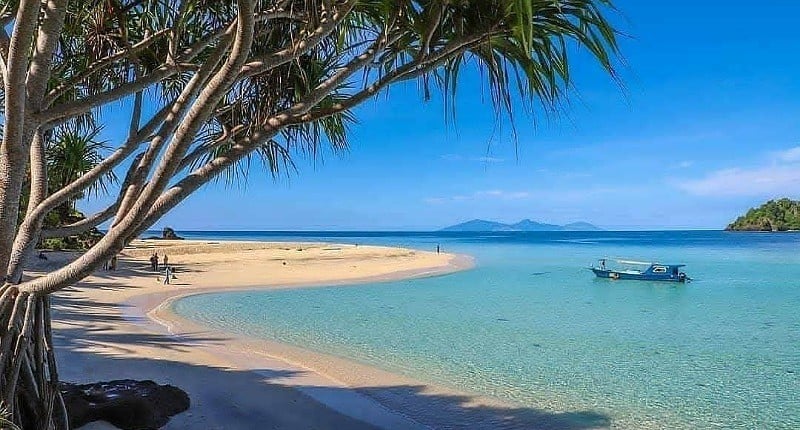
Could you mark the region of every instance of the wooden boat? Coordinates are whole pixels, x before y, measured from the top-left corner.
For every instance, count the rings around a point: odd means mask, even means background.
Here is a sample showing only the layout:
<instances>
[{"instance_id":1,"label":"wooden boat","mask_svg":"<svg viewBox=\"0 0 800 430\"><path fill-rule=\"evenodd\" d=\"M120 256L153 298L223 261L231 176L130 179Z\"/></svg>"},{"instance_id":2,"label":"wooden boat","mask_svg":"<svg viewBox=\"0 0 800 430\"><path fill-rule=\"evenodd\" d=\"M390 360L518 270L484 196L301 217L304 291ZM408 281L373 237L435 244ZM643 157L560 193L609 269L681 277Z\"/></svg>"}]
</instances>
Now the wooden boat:
<instances>
[{"instance_id":1,"label":"wooden boat","mask_svg":"<svg viewBox=\"0 0 800 430\"><path fill-rule=\"evenodd\" d=\"M666 264L625 260L615 260L601 259L598 266L589 267L597 277L615 280L632 280L655 281L678 282L685 282L691 279L679 269L686 265L680 264ZM610 268L605 265L609 261L613 261L624 267L619 268Z\"/></svg>"}]
</instances>

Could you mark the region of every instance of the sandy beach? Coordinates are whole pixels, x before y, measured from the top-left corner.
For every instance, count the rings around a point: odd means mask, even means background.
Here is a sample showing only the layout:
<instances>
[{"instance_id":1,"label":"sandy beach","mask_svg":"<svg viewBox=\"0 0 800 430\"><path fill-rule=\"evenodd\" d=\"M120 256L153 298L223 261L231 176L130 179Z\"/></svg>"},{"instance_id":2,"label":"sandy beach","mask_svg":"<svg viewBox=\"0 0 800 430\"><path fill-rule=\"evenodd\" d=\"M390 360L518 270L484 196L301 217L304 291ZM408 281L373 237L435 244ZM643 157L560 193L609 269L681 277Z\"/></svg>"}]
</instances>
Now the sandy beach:
<instances>
[{"instance_id":1,"label":"sandy beach","mask_svg":"<svg viewBox=\"0 0 800 430\"><path fill-rule=\"evenodd\" d=\"M80 284L57 293L54 299L54 334L62 380L81 383L128 378L174 385L189 393L191 409L170 419L166 429L455 429L460 428L513 429L546 428L594 428L605 420L592 420L575 427L576 414L551 412L505 404L497 400L423 382L350 360L271 341L239 336L204 327L172 313L170 304L180 297L214 291L294 288L339 285L343 288L362 282L440 275L471 268L474 262L467 256L386 247L307 243L188 241L158 241L137 241L122 253L117 271L100 271ZM177 275L170 285L163 285L163 275L150 270L148 259L153 252L168 255ZM37 261L39 270L56 267L75 257L74 253L49 253L47 261ZM89 423L84 429L115 428L104 422Z\"/></svg>"},{"instance_id":2,"label":"sandy beach","mask_svg":"<svg viewBox=\"0 0 800 430\"><path fill-rule=\"evenodd\" d=\"M353 362L272 342L239 337L205 328L172 314L169 303L182 296L213 291L261 288L267 289L333 285L443 274L472 267L470 257L385 247L304 243L222 242L210 241L137 241L122 253L117 271L101 271L78 285L58 293L54 301L54 324L60 370L63 381L82 382L125 378L148 379L180 387L189 393L192 404L190 410L173 418L166 428L248 429L255 428L359 429L370 428L405 429L439 427L443 416L454 426L493 418L492 403ZM169 255L170 264L176 266L176 276L171 285L163 285L161 274L150 271L147 259L154 252ZM37 262L39 270L64 264L74 253L48 253L49 260ZM485 407L470 412L471 405ZM103 425L95 423L85 427L98 428Z\"/></svg>"}]
</instances>

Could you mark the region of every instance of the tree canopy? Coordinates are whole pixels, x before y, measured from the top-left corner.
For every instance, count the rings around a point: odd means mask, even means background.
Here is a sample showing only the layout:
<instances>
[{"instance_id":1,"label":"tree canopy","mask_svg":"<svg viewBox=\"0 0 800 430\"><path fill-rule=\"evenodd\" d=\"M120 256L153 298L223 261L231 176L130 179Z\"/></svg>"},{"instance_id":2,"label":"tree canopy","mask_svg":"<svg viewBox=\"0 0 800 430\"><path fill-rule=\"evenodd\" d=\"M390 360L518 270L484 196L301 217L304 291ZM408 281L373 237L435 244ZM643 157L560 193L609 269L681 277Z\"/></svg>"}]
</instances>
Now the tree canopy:
<instances>
[{"instance_id":1,"label":"tree canopy","mask_svg":"<svg viewBox=\"0 0 800 430\"><path fill-rule=\"evenodd\" d=\"M607 16L613 9L609 0L146 0L2 0L0 4L0 77L2 81L2 142L0 146L0 275L5 281L0 288L0 402L8 406L16 423L63 428L63 410L58 407L60 396L51 381L57 380L49 339L49 294L83 279L197 189L222 175L246 172L251 160L259 159L275 174L293 166L293 155L317 155L322 148L346 149L349 129L355 121L353 109L396 83L416 81L424 99L438 91L451 105L464 69L478 67L496 111L511 116L518 110L557 112L572 88L570 58L581 49L616 80L617 34ZM45 155L64 131L91 131L104 124L103 112L113 107L127 112L128 124L113 124L129 131L124 139L104 143L103 156L82 164L63 177L48 177L48 165L59 161ZM24 269L40 239L82 233L107 221L111 223L105 236L72 263L39 277L23 279ZM104 188L115 193L112 205L73 224L43 229L46 215L82 195ZM94 151L92 136L72 134L70 150ZM25 212L18 224L21 205Z\"/></svg>"},{"instance_id":2,"label":"tree canopy","mask_svg":"<svg viewBox=\"0 0 800 430\"><path fill-rule=\"evenodd\" d=\"M739 217L733 222L726 227L726 230L735 231L777 231L800 230L800 201L792 200L788 198L768 201L757 208L751 208L746 214Z\"/></svg>"}]
</instances>

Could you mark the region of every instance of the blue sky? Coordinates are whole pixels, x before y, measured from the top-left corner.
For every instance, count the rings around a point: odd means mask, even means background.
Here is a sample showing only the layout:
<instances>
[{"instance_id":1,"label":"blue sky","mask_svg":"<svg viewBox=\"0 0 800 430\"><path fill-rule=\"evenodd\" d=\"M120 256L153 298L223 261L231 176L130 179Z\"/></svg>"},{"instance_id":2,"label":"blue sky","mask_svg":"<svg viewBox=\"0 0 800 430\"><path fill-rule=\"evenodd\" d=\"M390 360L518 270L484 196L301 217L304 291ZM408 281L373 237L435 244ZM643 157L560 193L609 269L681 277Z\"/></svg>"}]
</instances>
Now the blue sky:
<instances>
[{"instance_id":1,"label":"blue sky","mask_svg":"<svg viewBox=\"0 0 800 430\"><path fill-rule=\"evenodd\" d=\"M567 112L559 118L531 118L518 112L516 146L507 123L498 127L477 73L466 74L460 88L456 120L449 122L438 98L424 104L414 83L392 88L389 94L358 108L359 124L353 128L350 151L343 155L326 154L321 161L297 160L299 174L275 182L265 174L253 174L246 186L210 185L187 200L156 225L187 229L314 230L318 229L429 230L474 218L512 222L524 218L553 223L587 221L609 229L721 228L746 209L774 197L800 197L800 56L796 20L800 13L800 1L774 0L767 9L739 0L648 2L637 0L618 0L620 28L631 36L622 39L624 90L610 80L583 54L573 56L574 93ZM80 204L87 212L100 207L100 200ZM109 139L119 139L110 123L105 133Z\"/></svg>"}]
</instances>

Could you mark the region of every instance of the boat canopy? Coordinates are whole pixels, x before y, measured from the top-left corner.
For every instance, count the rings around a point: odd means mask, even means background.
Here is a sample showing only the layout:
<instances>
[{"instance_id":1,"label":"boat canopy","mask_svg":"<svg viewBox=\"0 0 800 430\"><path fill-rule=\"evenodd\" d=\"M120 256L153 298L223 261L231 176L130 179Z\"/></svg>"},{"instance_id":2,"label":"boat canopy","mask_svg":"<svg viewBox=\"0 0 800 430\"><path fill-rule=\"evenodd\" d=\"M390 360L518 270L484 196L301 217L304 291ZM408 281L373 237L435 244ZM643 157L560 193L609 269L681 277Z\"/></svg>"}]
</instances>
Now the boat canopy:
<instances>
[{"instance_id":1,"label":"boat canopy","mask_svg":"<svg viewBox=\"0 0 800 430\"><path fill-rule=\"evenodd\" d=\"M616 262L620 264L636 265L645 266L653 266L655 265L673 267L684 267L684 264L667 264L652 262L647 262L631 260L620 259L608 258L604 258L600 260L612 261Z\"/></svg>"},{"instance_id":2,"label":"boat canopy","mask_svg":"<svg viewBox=\"0 0 800 430\"><path fill-rule=\"evenodd\" d=\"M644 265L649 266L654 264L656 263L628 260L613 260L618 263L623 264L640 265Z\"/></svg>"}]
</instances>

